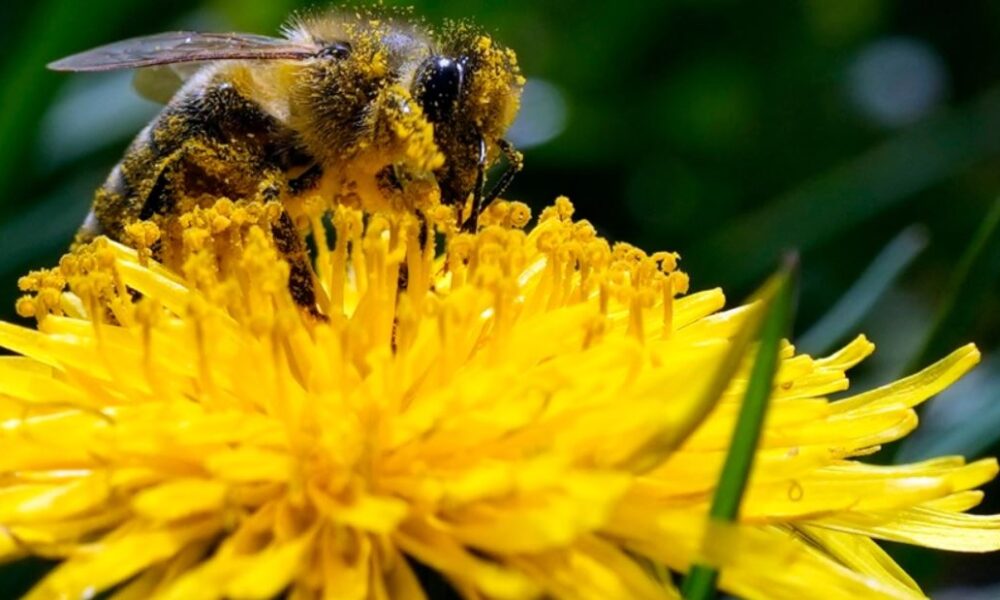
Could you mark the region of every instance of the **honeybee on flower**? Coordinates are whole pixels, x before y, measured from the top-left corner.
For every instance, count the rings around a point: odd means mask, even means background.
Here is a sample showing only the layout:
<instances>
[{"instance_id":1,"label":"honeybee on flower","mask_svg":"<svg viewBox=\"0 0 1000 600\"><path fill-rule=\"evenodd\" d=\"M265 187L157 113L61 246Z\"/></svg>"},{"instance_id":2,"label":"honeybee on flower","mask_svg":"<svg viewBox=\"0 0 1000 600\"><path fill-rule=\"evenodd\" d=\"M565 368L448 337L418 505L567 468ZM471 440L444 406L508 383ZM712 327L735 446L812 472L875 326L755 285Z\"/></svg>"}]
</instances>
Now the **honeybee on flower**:
<instances>
[{"instance_id":1,"label":"honeybee on flower","mask_svg":"<svg viewBox=\"0 0 1000 600\"><path fill-rule=\"evenodd\" d=\"M517 113L523 80L514 53L467 23L436 32L404 15L331 12L293 19L282 38L232 33L174 32L131 39L96 48L53 62L49 67L62 71L94 71L155 67L181 84L178 72L187 79L157 117L141 131L95 195L93 207L77 237L82 243L102 234L126 242L126 227L137 221L188 212L204 197L279 199L286 211L273 227L292 268L289 284L297 303L312 312L318 309L305 246L294 223L302 198L316 194L355 202L360 196L400 197L432 181L443 203L457 207L458 223L467 230L475 229L480 211L501 194L521 165L521 155L502 137ZM485 173L501 154L508 158L506 170L491 189L485 187ZM358 194L361 188L377 188L378 194Z\"/></svg>"}]
</instances>

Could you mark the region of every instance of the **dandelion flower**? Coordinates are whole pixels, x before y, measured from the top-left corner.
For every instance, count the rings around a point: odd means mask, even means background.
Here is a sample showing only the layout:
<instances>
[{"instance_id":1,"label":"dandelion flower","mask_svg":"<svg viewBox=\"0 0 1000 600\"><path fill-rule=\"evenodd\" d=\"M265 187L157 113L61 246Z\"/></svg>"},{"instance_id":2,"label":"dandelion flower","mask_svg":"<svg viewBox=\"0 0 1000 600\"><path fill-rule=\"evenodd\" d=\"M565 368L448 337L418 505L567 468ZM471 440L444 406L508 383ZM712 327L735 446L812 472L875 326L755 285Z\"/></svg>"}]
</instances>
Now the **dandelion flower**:
<instances>
[{"instance_id":1,"label":"dandelion flower","mask_svg":"<svg viewBox=\"0 0 1000 600\"><path fill-rule=\"evenodd\" d=\"M269 234L278 205L222 200L184 215L174 227L139 222L129 229L138 250L102 239L71 252L54 268L24 277L20 313L38 318L37 329L0 323L0 345L18 354L0 358L0 551L7 561L30 554L61 560L27 598L85 598L108 590L114 598L425 598L417 567L438 573L464 598L677 599L677 578L697 562L719 568L723 590L750 598L853 597L917 598L922 591L873 541L886 540L974 553L1000 548L1000 517L968 515L998 464L948 457L902 466L867 465L862 458L917 426L913 407L952 383L979 360L975 347L964 347L920 373L872 391L832 401L828 396L848 388L845 372L874 350L863 336L830 357L814 359L784 344L768 417L738 524L710 529L707 515L749 370L743 367L715 403L706 406L703 391L757 305L726 310L719 289L687 294L688 277L677 269L677 255L606 242L560 198L528 229L529 211L520 203L496 202L473 235L454 229L455 213L439 205L419 210L305 207L299 219L312 236L321 319L297 308L287 288L288 269Z\"/></svg>"}]
</instances>

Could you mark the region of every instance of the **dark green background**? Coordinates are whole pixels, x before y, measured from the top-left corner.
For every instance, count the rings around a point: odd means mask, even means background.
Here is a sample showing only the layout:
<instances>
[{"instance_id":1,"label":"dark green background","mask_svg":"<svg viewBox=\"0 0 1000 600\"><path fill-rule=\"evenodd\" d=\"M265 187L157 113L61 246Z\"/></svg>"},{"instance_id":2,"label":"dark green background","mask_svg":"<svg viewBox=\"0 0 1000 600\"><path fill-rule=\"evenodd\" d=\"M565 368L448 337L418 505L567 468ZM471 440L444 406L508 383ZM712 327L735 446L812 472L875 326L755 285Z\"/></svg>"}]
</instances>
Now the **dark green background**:
<instances>
[{"instance_id":1,"label":"dark green background","mask_svg":"<svg viewBox=\"0 0 1000 600\"><path fill-rule=\"evenodd\" d=\"M977 430L945 425L901 451L912 458L933 450L995 454L1000 433L1000 369L997 364L1000 252L996 231L978 232L1000 193L1000 2L893 2L886 0L571 2L417 1L417 12L435 23L445 18L471 18L517 50L525 75L554 85L566 109L562 135L526 151L527 166L507 195L538 207L565 193L609 238L680 252L695 289L723 285L734 303L760 283L787 248L801 251L802 281L796 332L805 334L859 278L889 241L907 229L906 240L926 239L927 247L886 291L862 279L859 292L878 299L856 319L813 336L840 340L857 331L867 331L881 349L855 377L861 387L883 382L966 341L977 341L987 363L926 420L977 424ZM16 277L30 268L53 265L86 212L90 196L141 123L128 110L154 110L131 100L127 77L57 75L44 70L45 62L104 42L197 24L214 29L272 33L298 1L281 0L150 3L122 0L48 0L0 7L0 33L6 49L0 57L0 315L11 320ZM887 70L890 113L914 95L907 86L927 68L939 69L940 97L904 123L878 121L851 99L857 65L899 40L924 52L924 66L904 64ZM955 557L908 552L900 557L931 590L956 585L988 585L999 576L989 571L996 557ZM1000 490L995 486L987 508L1000 511Z\"/></svg>"}]
</instances>

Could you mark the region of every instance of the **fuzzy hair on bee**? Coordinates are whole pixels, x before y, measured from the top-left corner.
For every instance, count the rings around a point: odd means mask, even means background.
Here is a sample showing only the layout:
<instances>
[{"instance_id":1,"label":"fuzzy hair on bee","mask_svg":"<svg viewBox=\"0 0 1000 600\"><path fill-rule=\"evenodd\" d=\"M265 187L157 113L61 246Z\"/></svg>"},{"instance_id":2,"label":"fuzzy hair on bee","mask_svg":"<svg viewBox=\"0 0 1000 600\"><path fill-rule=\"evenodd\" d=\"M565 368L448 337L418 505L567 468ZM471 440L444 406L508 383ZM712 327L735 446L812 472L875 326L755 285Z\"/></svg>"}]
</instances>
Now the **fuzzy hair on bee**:
<instances>
[{"instance_id":1,"label":"fuzzy hair on bee","mask_svg":"<svg viewBox=\"0 0 1000 600\"><path fill-rule=\"evenodd\" d=\"M301 198L317 193L341 202L357 202L360 196L380 198L392 205L404 206L420 195L407 193L415 189L437 191L441 202L456 206L460 227L475 229L479 212L502 192L522 165L521 156L503 137L517 113L523 82L514 52L469 24L451 24L438 31L405 14L331 12L293 17L280 39L252 34L175 32L136 38L96 48L49 64L50 68L63 71L100 71L118 69L163 69L190 74L159 115L140 132L95 195L91 212L76 237L80 243L102 234L127 243L126 228L136 221L176 216L218 197L279 200L284 208L273 232L291 267L290 288L294 300L310 312L319 314L308 254L295 223ZM490 191L485 188L485 172L503 156L507 166Z\"/></svg>"}]
</instances>

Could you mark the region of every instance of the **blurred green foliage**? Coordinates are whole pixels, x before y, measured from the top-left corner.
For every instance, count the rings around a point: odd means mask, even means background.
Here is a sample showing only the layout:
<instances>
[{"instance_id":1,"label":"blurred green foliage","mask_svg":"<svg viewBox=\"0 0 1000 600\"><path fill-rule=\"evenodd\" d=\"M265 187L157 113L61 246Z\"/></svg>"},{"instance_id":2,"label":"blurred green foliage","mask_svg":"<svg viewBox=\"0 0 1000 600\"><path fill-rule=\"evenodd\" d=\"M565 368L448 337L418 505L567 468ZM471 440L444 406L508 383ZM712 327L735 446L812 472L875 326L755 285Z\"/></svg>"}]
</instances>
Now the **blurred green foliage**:
<instances>
[{"instance_id":1,"label":"blurred green foliage","mask_svg":"<svg viewBox=\"0 0 1000 600\"><path fill-rule=\"evenodd\" d=\"M947 323L946 342L977 341L987 359L977 383L950 400L956 412L977 405L968 398L996 398L1000 328L1000 245L991 238L968 250L1000 189L1000 3L980 1L946 3L869 0L741 2L734 0L673 0L638 2L578 2L415 0L416 12L434 23L446 18L471 18L517 50L526 76L551 84L566 122L560 136L526 151L527 166L507 195L540 206L559 194L570 195L582 214L613 239L680 251L696 289L723 284L734 303L763 279L787 248L800 249L803 277L797 331L807 331L852 285L871 309L850 317L880 345L879 354L857 373L860 383L884 382L915 357L935 322ZM303 4L295 0L184 0L156 5L126 0L8 2L0 11L0 30L6 46L0 65L0 314L12 320L16 277L28 269L54 264L88 209L91 194L154 108L133 99L127 76L66 76L45 71L46 62L100 43L181 27L273 33L289 12ZM923 225L928 247L888 286L860 277L887 243L911 225ZM996 577L985 558L921 557L917 576L932 585L984 582ZM969 448L976 452L998 452L987 422ZM973 270L957 279L953 271L972 252ZM1000 437L1000 411L969 412L968 419L991 414ZM824 335L840 338L854 331L825 331ZM954 293L957 284L976 293Z\"/></svg>"}]
</instances>

